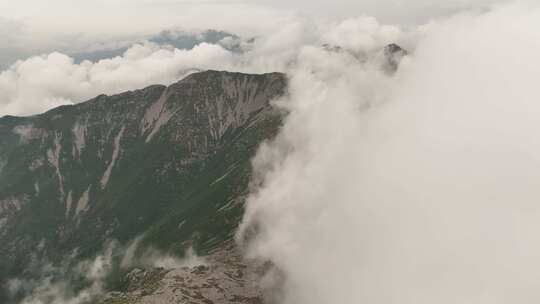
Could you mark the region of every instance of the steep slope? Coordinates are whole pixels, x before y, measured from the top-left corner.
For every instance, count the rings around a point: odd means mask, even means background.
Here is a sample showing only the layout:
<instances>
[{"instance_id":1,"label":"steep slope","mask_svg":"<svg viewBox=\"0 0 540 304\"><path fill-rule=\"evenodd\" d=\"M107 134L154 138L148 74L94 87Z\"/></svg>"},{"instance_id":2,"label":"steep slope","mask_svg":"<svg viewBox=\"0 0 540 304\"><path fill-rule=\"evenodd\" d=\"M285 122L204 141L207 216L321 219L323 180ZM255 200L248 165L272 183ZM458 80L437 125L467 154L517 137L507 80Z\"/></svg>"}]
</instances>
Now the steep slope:
<instances>
[{"instance_id":1,"label":"steep slope","mask_svg":"<svg viewBox=\"0 0 540 304\"><path fill-rule=\"evenodd\" d=\"M0 244L0 277L21 273L31 260L55 262L75 252L77 257L87 257L99 251L106 240L114 239L124 243L144 233L143 243L166 250L181 253L191 245L202 253L207 252L231 237L242 213L243 197L246 193L250 174L250 160L260 142L275 135L280 122L280 115L270 105L270 101L282 95L286 86L285 76L278 73L258 75L211 71L193 74L169 87L156 86L112 96L103 95L82 104L59 107L41 115L30 117L4 117L0 119Z\"/></svg>"}]
</instances>

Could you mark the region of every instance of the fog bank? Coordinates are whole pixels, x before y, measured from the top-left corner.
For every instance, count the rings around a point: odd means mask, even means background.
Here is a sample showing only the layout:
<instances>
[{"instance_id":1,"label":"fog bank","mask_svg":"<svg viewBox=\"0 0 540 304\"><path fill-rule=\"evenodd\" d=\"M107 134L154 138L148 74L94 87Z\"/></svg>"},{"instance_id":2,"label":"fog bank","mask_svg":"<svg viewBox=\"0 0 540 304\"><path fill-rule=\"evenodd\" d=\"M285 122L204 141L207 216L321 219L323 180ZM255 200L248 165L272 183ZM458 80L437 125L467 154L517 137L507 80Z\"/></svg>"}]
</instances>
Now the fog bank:
<instances>
[{"instance_id":1,"label":"fog bank","mask_svg":"<svg viewBox=\"0 0 540 304\"><path fill-rule=\"evenodd\" d=\"M331 54L320 54L320 59L300 66L292 72L290 96L278 103L290 113L278 138L262 147L254 161L257 178L238 238L249 238L250 255L271 260L284 276L281 303L529 303L540 301L537 285L540 268L540 220L540 144L539 129L540 95L534 80L540 69L540 11L538 5L513 4L500 6L483 13L464 13L423 27L413 54L404 59L397 74L388 78L367 64L355 64Z\"/></svg>"}]
</instances>

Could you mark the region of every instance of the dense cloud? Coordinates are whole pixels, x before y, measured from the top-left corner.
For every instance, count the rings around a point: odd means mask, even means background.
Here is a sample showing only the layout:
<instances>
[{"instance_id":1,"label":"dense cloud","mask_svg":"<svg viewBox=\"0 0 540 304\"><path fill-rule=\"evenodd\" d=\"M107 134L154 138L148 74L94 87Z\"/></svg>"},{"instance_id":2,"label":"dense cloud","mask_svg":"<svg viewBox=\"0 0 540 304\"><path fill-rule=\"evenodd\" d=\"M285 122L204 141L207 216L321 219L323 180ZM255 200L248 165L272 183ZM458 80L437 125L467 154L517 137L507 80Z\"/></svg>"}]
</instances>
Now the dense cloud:
<instances>
[{"instance_id":1,"label":"dense cloud","mask_svg":"<svg viewBox=\"0 0 540 304\"><path fill-rule=\"evenodd\" d=\"M463 13L425 26L412 54L405 59L395 77L386 77L368 63L355 64L345 57L306 49L301 55L301 62L291 74L290 97L277 103L290 112L279 138L262 146L254 163L257 172L256 189L250 197L240 239L247 238L251 254L273 261L282 277L282 303L476 303L538 303L540 294L537 288L540 250L540 207L537 202L540 195L540 141L538 136L540 108L535 76L540 72L540 6L515 4L501 6L482 13Z\"/></svg>"}]
</instances>

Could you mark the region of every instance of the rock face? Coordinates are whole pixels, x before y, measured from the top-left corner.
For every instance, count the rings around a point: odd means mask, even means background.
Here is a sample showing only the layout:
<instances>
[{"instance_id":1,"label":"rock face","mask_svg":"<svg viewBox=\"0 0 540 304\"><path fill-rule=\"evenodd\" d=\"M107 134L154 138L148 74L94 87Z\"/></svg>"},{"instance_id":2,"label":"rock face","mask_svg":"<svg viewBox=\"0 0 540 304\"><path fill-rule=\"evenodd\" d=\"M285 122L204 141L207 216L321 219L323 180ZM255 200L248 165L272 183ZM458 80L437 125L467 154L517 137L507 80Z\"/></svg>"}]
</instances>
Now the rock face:
<instances>
[{"instance_id":1,"label":"rock face","mask_svg":"<svg viewBox=\"0 0 540 304\"><path fill-rule=\"evenodd\" d=\"M408 55L408 52L397 44L390 44L384 47L383 53L385 60L383 68L387 73L391 73L395 72L398 68L402 58Z\"/></svg>"},{"instance_id":2,"label":"rock face","mask_svg":"<svg viewBox=\"0 0 540 304\"><path fill-rule=\"evenodd\" d=\"M154 86L113 96L99 96L87 102L71 106L63 106L37 116L0 118L0 245L0 277L19 274L31 260L56 261L69 254L86 257L100 250L104 242L111 239L125 243L144 232L144 242L162 250L182 253L190 245L203 254L218 247L231 237L242 215L243 202L250 176L250 160L260 142L273 136L280 125L281 116L269 103L285 93L286 77L278 73L256 75L211 71L193 74L169 87Z\"/></svg>"}]
</instances>

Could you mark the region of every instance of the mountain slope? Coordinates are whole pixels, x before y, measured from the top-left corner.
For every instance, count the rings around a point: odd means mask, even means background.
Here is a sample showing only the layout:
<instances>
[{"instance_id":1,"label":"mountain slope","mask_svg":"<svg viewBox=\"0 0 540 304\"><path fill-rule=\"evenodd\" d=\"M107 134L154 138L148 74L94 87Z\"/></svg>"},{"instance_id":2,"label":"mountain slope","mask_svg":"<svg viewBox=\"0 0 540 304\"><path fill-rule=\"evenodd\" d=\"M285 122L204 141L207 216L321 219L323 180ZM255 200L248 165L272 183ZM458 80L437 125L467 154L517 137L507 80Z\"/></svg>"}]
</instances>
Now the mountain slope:
<instances>
[{"instance_id":1,"label":"mountain slope","mask_svg":"<svg viewBox=\"0 0 540 304\"><path fill-rule=\"evenodd\" d=\"M242 214L243 197L246 193L250 175L250 161L258 144L276 134L281 116L270 105L270 101L283 95L286 85L285 75L277 73L258 75L211 71L193 74L169 87L154 86L113 96L102 95L82 104L59 107L41 115L23 118L7 116L0 119L0 244L0 276L20 274L32 260L55 262L75 252L78 258L89 257L99 251L107 240L114 239L124 243L144 234L143 243L180 254L191 245L204 254L231 237Z\"/></svg>"}]
</instances>

